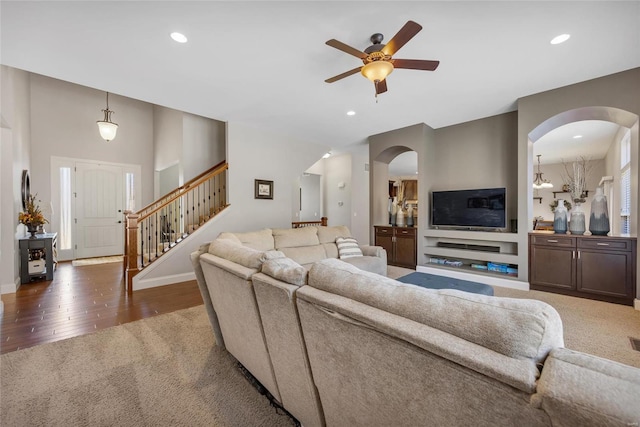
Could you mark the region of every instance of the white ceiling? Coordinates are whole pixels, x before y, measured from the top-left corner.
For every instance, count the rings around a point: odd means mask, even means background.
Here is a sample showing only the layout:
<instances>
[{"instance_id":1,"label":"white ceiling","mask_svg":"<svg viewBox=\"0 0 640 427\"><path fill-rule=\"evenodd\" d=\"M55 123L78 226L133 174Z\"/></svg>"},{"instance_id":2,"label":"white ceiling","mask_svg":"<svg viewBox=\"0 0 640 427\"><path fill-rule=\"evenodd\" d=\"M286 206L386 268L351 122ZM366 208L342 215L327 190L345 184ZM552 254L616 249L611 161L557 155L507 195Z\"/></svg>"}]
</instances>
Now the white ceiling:
<instances>
[{"instance_id":1,"label":"white ceiling","mask_svg":"<svg viewBox=\"0 0 640 427\"><path fill-rule=\"evenodd\" d=\"M22 2L1 1L0 58L2 64L215 119L243 123L331 146L335 151L363 141L370 135L422 122L436 128L515 110L517 98L640 66L640 1L538 2L398 2L368 1L336 2L209 1L189 2L152 1L130 2ZM357 73L333 84L323 83L327 78L361 65L358 59L324 44L333 37L360 50L368 47L371 33L382 32L387 42L410 19L424 27L394 58L441 60L437 71L396 70L388 78L389 91L375 101L373 84ZM171 31L181 31L190 41L180 46L168 37ZM564 32L572 35L568 42L553 47L549 39ZM356 110L356 116L346 116L347 110Z\"/></svg>"}]
</instances>

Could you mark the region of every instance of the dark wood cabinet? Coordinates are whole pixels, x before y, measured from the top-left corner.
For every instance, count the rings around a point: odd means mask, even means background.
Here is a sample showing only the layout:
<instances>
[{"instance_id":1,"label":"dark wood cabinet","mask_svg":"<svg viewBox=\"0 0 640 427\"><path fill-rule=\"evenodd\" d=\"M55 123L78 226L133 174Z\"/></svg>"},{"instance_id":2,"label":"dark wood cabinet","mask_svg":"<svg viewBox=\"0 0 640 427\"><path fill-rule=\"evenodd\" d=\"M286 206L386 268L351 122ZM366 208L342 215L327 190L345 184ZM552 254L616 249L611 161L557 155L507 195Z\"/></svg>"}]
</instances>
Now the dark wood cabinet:
<instances>
[{"instance_id":1,"label":"dark wood cabinet","mask_svg":"<svg viewBox=\"0 0 640 427\"><path fill-rule=\"evenodd\" d=\"M623 304L632 305L635 297L636 265L636 238L601 236L579 236L531 233L529 237L529 279L532 289L554 292Z\"/></svg>"},{"instance_id":2,"label":"dark wood cabinet","mask_svg":"<svg viewBox=\"0 0 640 427\"><path fill-rule=\"evenodd\" d=\"M417 263L416 228L410 227L375 226L375 245L383 247L387 253L387 260L389 265L404 267L415 269Z\"/></svg>"}]
</instances>

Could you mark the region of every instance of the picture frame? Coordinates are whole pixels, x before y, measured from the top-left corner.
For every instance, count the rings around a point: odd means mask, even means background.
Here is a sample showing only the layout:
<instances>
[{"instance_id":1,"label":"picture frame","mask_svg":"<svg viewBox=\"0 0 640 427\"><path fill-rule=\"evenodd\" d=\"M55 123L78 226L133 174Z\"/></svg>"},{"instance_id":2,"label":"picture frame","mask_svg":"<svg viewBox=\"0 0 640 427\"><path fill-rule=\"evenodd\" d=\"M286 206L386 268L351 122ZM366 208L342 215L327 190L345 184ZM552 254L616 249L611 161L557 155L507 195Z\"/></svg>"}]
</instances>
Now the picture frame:
<instances>
[{"instance_id":1,"label":"picture frame","mask_svg":"<svg viewBox=\"0 0 640 427\"><path fill-rule=\"evenodd\" d=\"M256 179L255 181L254 198L257 199L273 199L273 181Z\"/></svg>"}]
</instances>

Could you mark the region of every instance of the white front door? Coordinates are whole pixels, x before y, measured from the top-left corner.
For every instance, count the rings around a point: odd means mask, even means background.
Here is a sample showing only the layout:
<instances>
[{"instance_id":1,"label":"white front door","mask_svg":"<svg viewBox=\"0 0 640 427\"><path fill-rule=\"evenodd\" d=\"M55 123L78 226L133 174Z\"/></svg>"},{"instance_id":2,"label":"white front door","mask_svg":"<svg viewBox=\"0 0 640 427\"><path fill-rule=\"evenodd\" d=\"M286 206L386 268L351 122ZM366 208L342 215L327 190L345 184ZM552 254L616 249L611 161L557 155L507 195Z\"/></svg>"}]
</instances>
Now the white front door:
<instances>
[{"instance_id":1,"label":"white front door","mask_svg":"<svg viewBox=\"0 0 640 427\"><path fill-rule=\"evenodd\" d=\"M124 204L123 189L123 168L119 166L76 162L76 245L75 258L82 258L118 255L123 253L123 216L122 212Z\"/></svg>"}]
</instances>

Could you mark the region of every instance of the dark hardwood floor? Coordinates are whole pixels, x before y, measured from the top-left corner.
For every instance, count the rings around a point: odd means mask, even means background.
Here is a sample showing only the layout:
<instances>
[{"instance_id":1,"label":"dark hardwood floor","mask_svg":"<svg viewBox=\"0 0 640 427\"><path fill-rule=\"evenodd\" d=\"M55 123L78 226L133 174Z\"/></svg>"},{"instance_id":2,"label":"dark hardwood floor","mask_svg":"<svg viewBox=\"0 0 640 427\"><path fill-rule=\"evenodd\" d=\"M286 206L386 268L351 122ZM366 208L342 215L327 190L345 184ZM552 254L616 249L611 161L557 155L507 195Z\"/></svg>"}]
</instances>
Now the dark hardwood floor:
<instances>
[{"instance_id":1,"label":"dark hardwood floor","mask_svg":"<svg viewBox=\"0 0 640 427\"><path fill-rule=\"evenodd\" d=\"M40 281L21 285L16 294L2 294L4 309L0 326L0 355L24 348L77 336L129 322L202 304L202 300L196 281L192 281L137 291L129 296L123 288L122 263L113 263L74 267L69 261L58 264L53 281Z\"/></svg>"}]
</instances>

